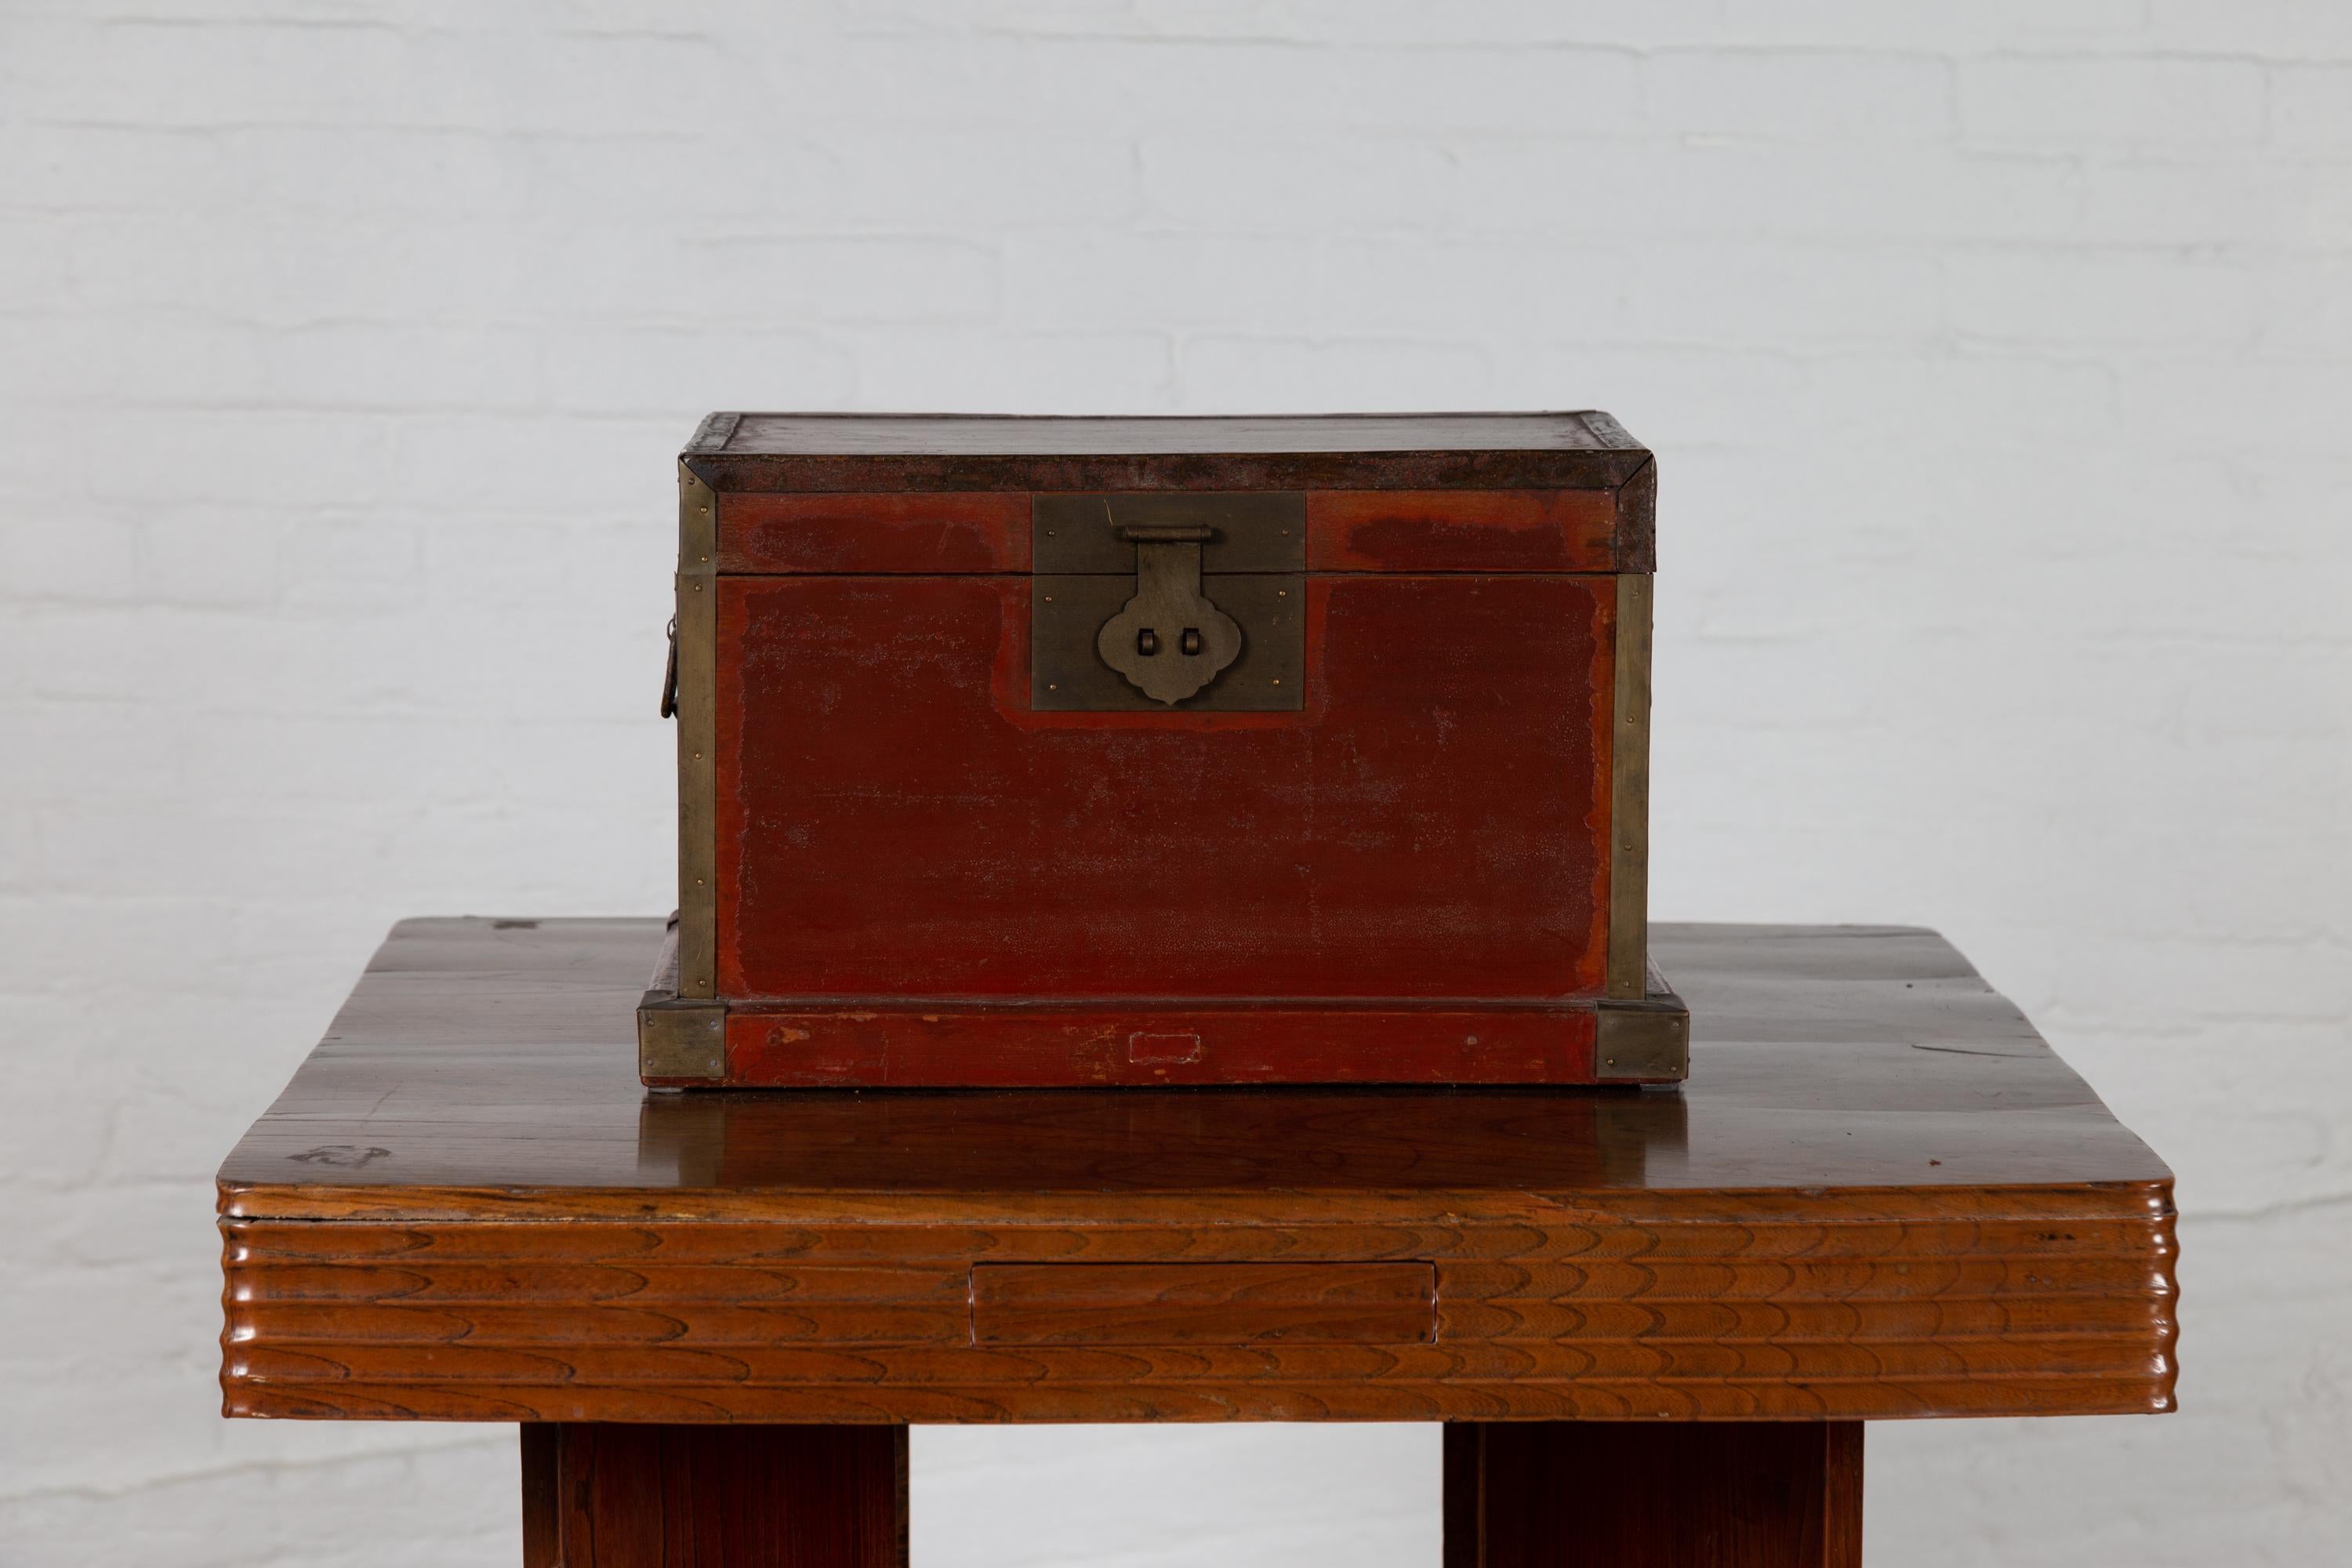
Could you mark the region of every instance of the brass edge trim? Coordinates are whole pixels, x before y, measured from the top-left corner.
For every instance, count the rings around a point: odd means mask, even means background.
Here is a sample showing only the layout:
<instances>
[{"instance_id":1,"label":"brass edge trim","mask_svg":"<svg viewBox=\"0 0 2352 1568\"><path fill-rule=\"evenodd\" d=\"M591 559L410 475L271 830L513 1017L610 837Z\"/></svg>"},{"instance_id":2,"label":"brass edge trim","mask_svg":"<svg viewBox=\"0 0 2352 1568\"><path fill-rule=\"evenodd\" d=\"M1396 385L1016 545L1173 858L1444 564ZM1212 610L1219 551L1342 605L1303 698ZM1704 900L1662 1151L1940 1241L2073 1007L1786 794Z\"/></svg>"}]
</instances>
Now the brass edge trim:
<instances>
[{"instance_id":1,"label":"brass edge trim","mask_svg":"<svg viewBox=\"0 0 2352 1568\"><path fill-rule=\"evenodd\" d=\"M727 1010L721 1005L679 999L674 993L656 989L645 992L636 1014L640 1078L647 1081L719 1080L725 1077L724 1026Z\"/></svg>"},{"instance_id":2,"label":"brass edge trim","mask_svg":"<svg viewBox=\"0 0 2352 1568\"><path fill-rule=\"evenodd\" d=\"M680 460L679 567L676 582L677 606L678 811L678 994L691 1000L715 997L716 912L715 899L715 650L718 536L717 498L709 484Z\"/></svg>"},{"instance_id":3,"label":"brass edge trim","mask_svg":"<svg viewBox=\"0 0 2352 1568\"><path fill-rule=\"evenodd\" d=\"M1638 998L1645 995L1647 973L1647 866L1653 577L1626 573L1616 577L1616 616L1611 747L1611 804L1609 816L1609 901L1606 994L1613 998Z\"/></svg>"}]
</instances>

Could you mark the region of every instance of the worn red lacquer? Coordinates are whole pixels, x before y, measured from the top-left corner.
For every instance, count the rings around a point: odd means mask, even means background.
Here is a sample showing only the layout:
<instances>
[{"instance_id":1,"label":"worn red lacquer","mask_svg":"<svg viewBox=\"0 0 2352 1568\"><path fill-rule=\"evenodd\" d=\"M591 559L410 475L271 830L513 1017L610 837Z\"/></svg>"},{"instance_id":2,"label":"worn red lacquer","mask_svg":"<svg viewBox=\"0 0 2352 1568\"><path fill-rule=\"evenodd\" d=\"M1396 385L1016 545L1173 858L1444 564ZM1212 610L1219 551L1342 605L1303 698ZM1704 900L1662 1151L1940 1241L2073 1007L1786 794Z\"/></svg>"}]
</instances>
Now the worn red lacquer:
<instances>
[{"instance_id":1,"label":"worn red lacquer","mask_svg":"<svg viewBox=\"0 0 2352 1568\"><path fill-rule=\"evenodd\" d=\"M899 494L750 494L725 497L719 517L719 571L730 574L819 574L841 572L935 574L1026 571L1030 561L1030 500L1021 494L917 492Z\"/></svg>"},{"instance_id":2,"label":"worn red lacquer","mask_svg":"<svg viewBox=\"0 0 2352 1568\"><path fill-rule=\"evenodd\" d=\"M1311 569L1335 571L1609 572L1615 569L1616 497L1611 492L1585 490L1499 490L1494 491L1319 491L1307 496L1308 563Z\"/></svg>"},{"instance_id":3,"label":"worn red lacquer","mask_svg":"<svg viewBox=\"0 0 2352 1568\"><path fill-rule=\"evenodd\" d=\"M726 1026L728 1076L743 1083L803 1087L1023 1087L1050 1082L1102 1086L1177 1086L1263 1082L1541 1084L1591 1080L1595 1016L1590 1009L1570 1006L1399 1009L1255 1005L1211 1008L1131 1002L1123 1005L983 1008L857 1005L819 1010L759 1004L730 1010Z\"/></svg>"},{"instance_id":4,"label":"worn red lacquer","mask_svg":"<svg viewBox=\"0 0 2352 1568\"><path fill-rule=\"evenodd\" d=\"M1034 725L995 679L1001 646L1022 642L1029 609L1025 579L997 576L727 577L719 581L718 797L719 986L728 998L1555 1000L1595 994L1601 984L1606 898L1598 828L1606 805L1612 581L1605 575L1380 575L1310 577L1309 707L1288 715L1062 714Z\"/></svg>"}]
</instances>

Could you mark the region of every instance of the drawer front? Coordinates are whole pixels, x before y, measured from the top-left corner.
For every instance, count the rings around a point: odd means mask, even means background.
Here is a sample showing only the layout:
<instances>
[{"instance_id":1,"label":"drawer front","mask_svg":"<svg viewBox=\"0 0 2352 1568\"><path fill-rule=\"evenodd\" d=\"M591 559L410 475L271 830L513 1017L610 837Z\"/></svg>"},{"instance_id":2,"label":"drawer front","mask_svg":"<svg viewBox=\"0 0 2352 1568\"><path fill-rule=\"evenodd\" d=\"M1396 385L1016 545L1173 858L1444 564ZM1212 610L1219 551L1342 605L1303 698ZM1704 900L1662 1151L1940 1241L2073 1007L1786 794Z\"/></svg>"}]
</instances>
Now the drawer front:
<instances>
[{"instance_id":1,"label":"drawer front","mask_svg":"<svg viewBox=\"0 0 2352 1568\"><path fill-rule=\"evenodd\" d=\"M979 1264L971 1271L972 1330L977 1344L1064 1345L1241 1345L1281 1343L1386 1344L1428 1342L1435 1336L1435 1268L1426 1262L1259 1264Z\"/></svg>"}]
</instances>

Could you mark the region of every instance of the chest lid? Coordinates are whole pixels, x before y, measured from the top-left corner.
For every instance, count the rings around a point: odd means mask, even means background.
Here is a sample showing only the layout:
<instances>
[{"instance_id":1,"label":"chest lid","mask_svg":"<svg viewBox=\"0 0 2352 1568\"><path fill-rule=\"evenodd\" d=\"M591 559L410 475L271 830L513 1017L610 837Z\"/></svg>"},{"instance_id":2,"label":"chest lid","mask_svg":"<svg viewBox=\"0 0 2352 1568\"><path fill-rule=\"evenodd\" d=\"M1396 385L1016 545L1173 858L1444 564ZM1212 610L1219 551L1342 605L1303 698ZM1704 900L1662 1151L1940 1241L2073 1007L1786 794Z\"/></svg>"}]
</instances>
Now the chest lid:
<instances>
[{"instance_id":1,"label":"chest lid","mask_svg":"<svg viewBox=\"0 0 2352 1568\"><path fill-rule=\"evenodd\" d=\"M719 574L1022 574L1089 569L1060 561L1068 540L1046 541L1055 517L1113 503L1155 510L1171 492L1196 497L1192 508L1225 510L1209 497L1226 496L1241 519L1271 508L1300 519L1299 563L1308 572L1644 573L1654 569L1652 455L1604 413L1087 417L938 415L711 414L680 456L688 482L712 492L716 564ZM1232 552L1257 547L1211 521L1202 568L1208 573L1253 570Z\"/></svg>"}]
</instances>

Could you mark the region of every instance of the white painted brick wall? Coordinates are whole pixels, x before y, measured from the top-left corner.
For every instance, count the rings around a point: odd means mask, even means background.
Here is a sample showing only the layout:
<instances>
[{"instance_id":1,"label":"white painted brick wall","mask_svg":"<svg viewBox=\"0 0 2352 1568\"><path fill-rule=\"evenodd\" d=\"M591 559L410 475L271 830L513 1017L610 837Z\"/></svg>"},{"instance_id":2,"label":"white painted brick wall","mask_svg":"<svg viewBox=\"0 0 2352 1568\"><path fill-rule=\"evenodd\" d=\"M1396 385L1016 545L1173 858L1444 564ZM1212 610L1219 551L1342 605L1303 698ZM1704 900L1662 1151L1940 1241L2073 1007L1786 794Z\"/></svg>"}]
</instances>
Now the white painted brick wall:
<instances>
[{"instance_id":1,"label":"white painted brick wall","mask_svg":"<svg viewBox=\"0 0 2352 1568\"><path fill-rule=\"evenodd\" d=\"M499 1429L220 1423L210 1171L310 1042L386 923L414 911L652 912L668 901L668 738L651 713L665 612L670 453L713 405L1129 411L1601 405L1663 455L1655 887L1668 916L1927 921L1948 930L2179 1170L2185 1219L2183 1414L2174 1419L1883 1426L1871 1435L1869 1543L1880 1565L2338 1563L2352 1529L2352 1058L2346 794L2352 743L2352 6L2336 0L1267 1L921 0L818 6L641 0L0 0L0 1171L11 1271L0 1299L0 1561L11 1564L512 1563L517 1552L512 1439ZM1434 1563L1437 1450L1426 1427L919 1434L919 1557L944 1564Z\"/></svg>"}]
</instances>

